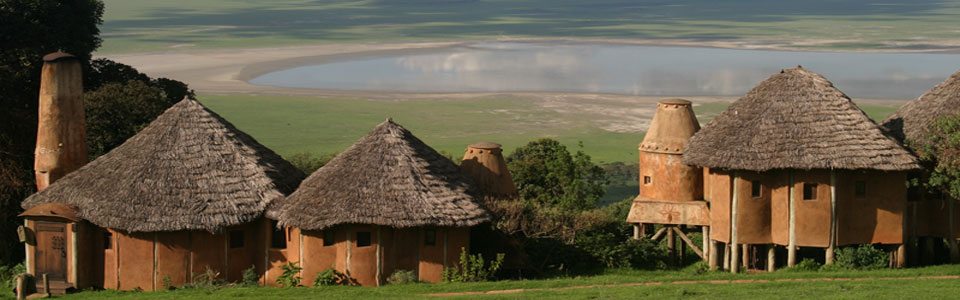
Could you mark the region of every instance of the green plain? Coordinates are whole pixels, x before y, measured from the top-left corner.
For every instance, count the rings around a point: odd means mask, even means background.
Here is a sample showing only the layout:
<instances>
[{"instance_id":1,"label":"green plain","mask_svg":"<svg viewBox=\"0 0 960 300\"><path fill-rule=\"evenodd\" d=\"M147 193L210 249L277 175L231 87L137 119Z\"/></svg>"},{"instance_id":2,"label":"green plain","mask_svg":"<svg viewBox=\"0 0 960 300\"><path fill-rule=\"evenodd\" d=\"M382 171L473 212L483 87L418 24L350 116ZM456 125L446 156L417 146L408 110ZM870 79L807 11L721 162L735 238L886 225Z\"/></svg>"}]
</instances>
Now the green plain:
<instances>
[{"instance_id":1,"label":"green plain","mask_svg":"<svg viewBox=\"0 0 960 300\"><path fill-rule=\"evenodd\" d=\"M494 0L472 1L428 0L397 1L229 0L105 0L106 8L102 32L104 43L100 51L104 53L133 52L152 52L200 48L272 47L304 44L471 40L504 38L559 38L604 39L716 41L755 44L783 44L795 48L838 50L900 48L934 48L957 41L956 21L960 14L960 3L945 1L902 1L898 4L863 1L832 1L826 0L779 2L774 5L768 1L754 0L627 1L623 0Z\"/></svg>"}]
</instances>

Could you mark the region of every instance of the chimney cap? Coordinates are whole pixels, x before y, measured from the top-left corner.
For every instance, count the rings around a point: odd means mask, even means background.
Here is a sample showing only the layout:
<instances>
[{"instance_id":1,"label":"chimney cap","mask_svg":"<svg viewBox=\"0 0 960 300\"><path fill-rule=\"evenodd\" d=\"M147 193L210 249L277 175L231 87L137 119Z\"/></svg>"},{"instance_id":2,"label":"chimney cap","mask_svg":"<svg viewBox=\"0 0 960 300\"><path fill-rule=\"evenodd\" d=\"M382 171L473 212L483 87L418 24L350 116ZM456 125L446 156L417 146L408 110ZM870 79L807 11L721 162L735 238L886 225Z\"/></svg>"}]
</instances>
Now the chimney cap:
<instances>
[{"instance_id":1,"label":"chimney cap","mask_svg":"<svg viewBox=\"0 0 960 300\"><path fill-rule=\"evenodd\" d=\"M497 143L489 142L483 141L485 142L479 142L472 144L471 143L468 147L472 148L481 149L499 149L503 146L502 145Z\"/></svg>"},{"instance_id":2,"label":"chimney cap","mask_svg":"<svg viewBox=\"0 0 960 300\"><path fill-rule=\"evenodd\" d=\"M672 98L670 99L666 99L659 101L659 104L676 105L691 105L692 103L691 101L683 99L677 98Z\"/></svg>"},{"instance_id":3,"label":"chimney cap","mask_svg":"<svg viewBox=\"0 0 960 300\"><path fill-rule=\"evenodd\" d=\"M53 62L64 59L76 59L76 56L72 55L72 54L61 51L57 51L57 52L50 53L44 56L43 57L44 62Z\"/></svg>"}]
</instances>

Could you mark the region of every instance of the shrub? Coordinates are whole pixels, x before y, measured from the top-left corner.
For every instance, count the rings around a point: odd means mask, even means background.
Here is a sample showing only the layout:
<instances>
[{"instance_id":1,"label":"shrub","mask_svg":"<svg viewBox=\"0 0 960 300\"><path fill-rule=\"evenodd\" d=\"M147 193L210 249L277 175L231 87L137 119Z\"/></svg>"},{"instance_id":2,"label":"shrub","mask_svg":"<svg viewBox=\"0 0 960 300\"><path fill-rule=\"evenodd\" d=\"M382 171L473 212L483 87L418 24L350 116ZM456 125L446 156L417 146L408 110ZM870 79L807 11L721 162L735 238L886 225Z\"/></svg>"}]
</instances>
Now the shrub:
<instances>
[{"instance_id":1,"label":"shrub","mask_svg":"<svg viewBox=\"0 0 960 300\"><path fill-rule=\"evenodd\" d=\"M298 262L288 262L281 267L283 272L277 279L276 282L279 285L283 287L295 287L300 286L301 279L300 274L302 267L299 266Z\"/></svg>"},{"instance_id":2,"label":"shrub","mask_svg":"<svg viewBox=\"0 0 960 300\"><path fill-rule=\"evenodd\" d=\"M803 259L793 267L783 269L784 271L793 272L803 272L816 271L820 269L821 265L816 261L812 259Z\"/></svg>"},{"instance_id":3,"label":"shrub","mask_svg":"<svg viewBox=\"0 0 960 300\"><path fill-rule=\"evenodd\" d=\"M419 282L417 274L413 271L409 270L395 270L387 279L388 284L404 284L415 283Z\"/></svg>"},{"instance_id":4,"label":"shrub","mask_svg":"<svg viewBox=\"0 0 960 300\"><path fill-rule=\"evenodd\" d=\"M584 250L598 260L603 267L614 268L661 269L666 267L666 259L665 252L654 242L647 239L641 240L628 239L630 228L623 223L610 220L604 224L592 227L579 233L575 240L575 246Z\"/></svg>"},{"instance_id":5,"label":"shrub","mask_svg":"<svg viewBox=\"0 0 960 300\"><path fill-rule=\"evenodd\" d=\"M312 285L316 287L322 286L343 285L359 285L356 281L347 274L338 271L332 268L328 268L318 273Z\"/></svg>"},{"instance_id":6,"label":"shrub","mask_svg":"<svg viewBox=\"0 0 960 300\"><path fill-rule=\"evenodd\" d=\"M700 260L684 268L683 271L690 274L695 275L700 275L705 274L709 272L709 265L705 262L701 260Z\"/></svg>"},{"instance_id":7,"label":"shrub","mask_svg":"<svg viewBox=\"0 0 960 300\"><path fill-rule=\"evenodd\" d=\"M220 273L214 270L207 266L203 273L195 274L192 281L189 285L185 286L187 288L215 288L222 285L226 283L223 279L220 278Z\"/></svg>"},{"instance_id":8,"label":"shrub","mask_svg":"<svg viewBox=\"0 0 960 300\"><path fill-rule=\"evenodd\" d=\"M888 262L888 257L887 253L868 244L852 247L847 247L841 248L837 251L835 264L840 268L853 269L861 269L865 270L872 269L878 269L886 267Z\"/></svg>"},{"instance_id":9,"label":"shrub","mask_svg":"<svg viewBox=\"0 0 960 300\"><path fill-rule=\"evenodd\" d=\"M16 279L18 275L25 273L25 268L23 263L11 266L4 266L0 265L0 298L4 298L3 295L13 295L11 294L5 294L8 292L13 290L16 286Z\"/></svg>"},{"instance_id":10,"label":"shrub","mask_svg":"<svg viewBox=\"0 0 960 300\"><path fill-rule=\"evenodd\" d=\"M504 259L504 254L498 254L495 260L490 261L488 266L483 258L482 254L471 255L467 253L466 248L461 248L459 263L456 267L444 269L442 273L442 280L448 282L478 282L491 280L495 274L500 268Z\"/></svg>"},{"instance_id":11,"label":"shrub","mask_svg":"<svg viewBox=\"0 0 960 300\"><path fill-rule=\"evenodd\" d=\"M249 286L255 286L259 285L259 274L257 274L255 266L251 264L251 266L243 271L242 276L242 285Z\"/></svg>"}]
</instances>

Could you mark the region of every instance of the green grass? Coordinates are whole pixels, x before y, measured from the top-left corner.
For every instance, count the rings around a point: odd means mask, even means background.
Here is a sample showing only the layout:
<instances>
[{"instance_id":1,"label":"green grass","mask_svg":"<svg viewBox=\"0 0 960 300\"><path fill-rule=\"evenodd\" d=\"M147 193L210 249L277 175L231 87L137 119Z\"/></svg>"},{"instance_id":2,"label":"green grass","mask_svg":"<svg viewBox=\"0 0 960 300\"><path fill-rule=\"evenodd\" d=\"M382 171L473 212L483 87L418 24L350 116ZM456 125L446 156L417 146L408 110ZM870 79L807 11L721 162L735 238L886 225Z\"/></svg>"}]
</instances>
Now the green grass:
<instances>
[{"instance_id":1,"label":"green grass","mask_svg":"<svg viewBox=\"0 0 960 300\"><path fill-rule=\"evenodd\" d=\"M487 39L502 37L531 37L625 39L687 39L709 41L762 41L791 44L797 47L837 49L907 47L929 47L956 41L955 21L960 14L960 5L951 2L933 1L903 2L897 5L877 5L860 1L812 1L780 2L774 5L758 0L713 1L707 0L690 0L681 2L604 0L596 1L564 0L526 0L449 1L431 0L403 1L359 1L267 0L259 1L211 0L105 0L106 10L102 28L104 41L101 51L110 53L199 48L267 47L323 43ZM810 40L826 41L822 43L803 43Z\"/></svg>"},{"instance_id":2,"label":"green grass","mask_svg":"<svg viewBox=\"0 0 960 300\"><path fill-rule=\"evenodd\" d=\"M478 283L415 284L379 287L334 287L281 289L277 288L235 287L216 289L192 289L146 293L109 291L85 292L69 295L66 299L209 299L238 298L259 299L320 298L421 298L428 294L460 292L475 292L517 289L535 289L517 294L488 295L484 296L470 295L470 298L576 298L676 298L685 297L708 298L758 297L765 298L913 298L922 299L955 297L960 290L956 279L915 279L920 276L960 276L960 266L950 265L901 270L793 272L782 271L770 273L734 274L715 272L697 275L686 271L655 271L615 270L595 276L577 277L537 280L514 280ZM694 282L708 280L767 280L772 282L733 283L718 283ZM824 278L854 278L858 280L821 281ZM675 281L695 281L690 283L652 284L657 282L666 283ZM611 285L602 287L582 288L572 288L593 285ZM795 279L819 279L815 281L800 281Z\"/></svg>"}]
</instances>

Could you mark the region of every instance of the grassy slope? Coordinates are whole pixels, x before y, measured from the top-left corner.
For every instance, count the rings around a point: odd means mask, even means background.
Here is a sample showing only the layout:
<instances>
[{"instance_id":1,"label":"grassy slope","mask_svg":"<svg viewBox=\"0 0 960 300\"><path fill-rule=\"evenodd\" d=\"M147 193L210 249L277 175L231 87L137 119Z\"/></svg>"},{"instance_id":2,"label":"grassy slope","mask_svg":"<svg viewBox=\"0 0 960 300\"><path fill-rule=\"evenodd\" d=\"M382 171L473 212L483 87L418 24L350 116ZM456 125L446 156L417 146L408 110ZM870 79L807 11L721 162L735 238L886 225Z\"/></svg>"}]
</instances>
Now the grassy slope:
<instances>
[{"instance_id":1,"label":"grassy slope","mask_svg":"<svg viewBox=\"0 0 960 300\"><path fill-rule=\"evenodd\" d=\"M573 150L577 149L578 142L583 142L583 150L599 162L634 162L637 156L636 146L643 138L642 133L622 133L606 131L596 127L590 120L598 116L576 111L561 113L543 108L528 99L506 96L481 98L472 100L418 100L398 101L370 100L359 98L290 96L202 95L200 100L241 129L247 132L264 144L284 156L304 151L320 154L340 152L368 132L372 127L390 117L410 130L432 147L458 157L467 144L479 141L493 141L503 144L507 152L536 138L547 137L557 139ZM725 102L700 104L694 108L703 124L727 107ZM896 106L862 105L863 109L875 119L881 119L895 110Z\"/></svg>"},{"instance_id":2,"label":"grassy slope","mask_svg":"<svg viewBox=\"0 0 960 300\"><path fill-rule=\"evenodd\" d=\"M235 298L277 299L300 298L422 298L424 294L458 292L468 292L515 289L547 289L530 291L519 294L487 295L492 298L516 298L521 296L532 298L639 298L670 298L691 296L703 298L727 298L748 296L770 298L904 298L911 297L920 299L937 298L948 298L960 292L960 285L956 285L956 279L908 279L919 276L960 275L960 266L952 265L900 270L809 272L784 272L745 274L711 273L696 275L681 271L648 271L616 270L596 276L539 280L510 281L458 284L424 284L389 286L379 288L337 287L285 289L267 288L226 288L217 290L192 289L169 292L141 293L108 291L100 292L86 292L72 295L67 299L212 299ZM709 284L697 283L627 286L621 284L682 281L719 280L765 280L808 279L812 278L862 278L856 281L793 281ZM554 290L550 289L587 285L616 285L603 287Z\"/></svg>"},{"instance_id":3,"label":"grassy slope","mask_svg":"<svg viewBox=\"0 0 960 300\"><path fill-rule=\"evenodd\" d=\"M861 0L780 2L773 6L758 0L713 1L709 0L666 1L582 0L502 0L468 1L433 0L401 1L362 1L264 0L260 1L212 0L106 0L103 52L165 51L176 45L203 48L259 47L316 43L451 40L509 37L571 37L594 38L661 39L677 38L699 40L801 42L807 40L827 40L827 44L815 45L821 48L883 48L896 43L921 46L956 40L955 21L960 12L960 5L939 1L902 1L898 5L880 4Z\"/></svg>"}]
</instances>

